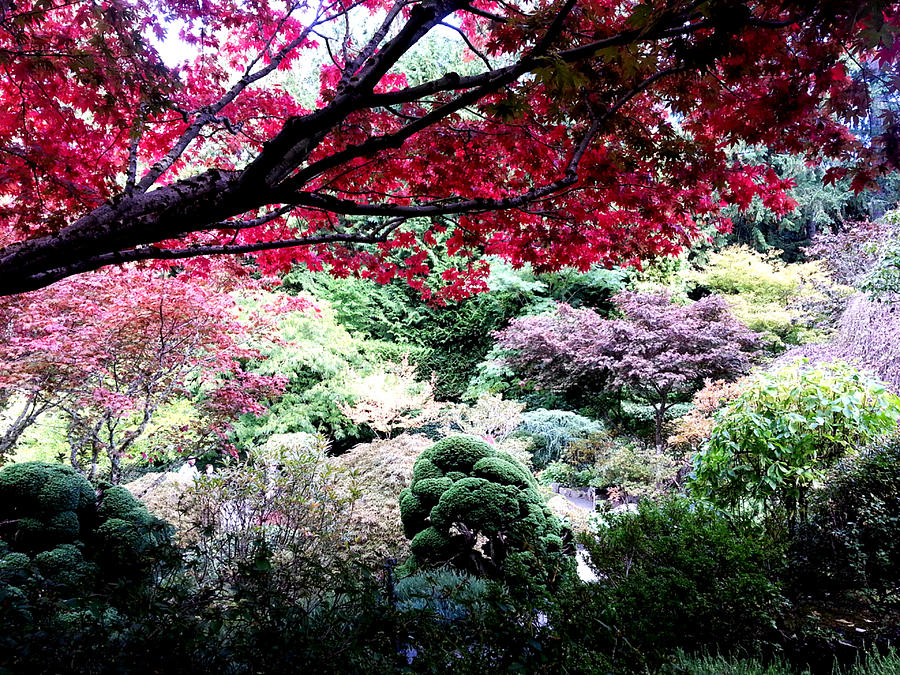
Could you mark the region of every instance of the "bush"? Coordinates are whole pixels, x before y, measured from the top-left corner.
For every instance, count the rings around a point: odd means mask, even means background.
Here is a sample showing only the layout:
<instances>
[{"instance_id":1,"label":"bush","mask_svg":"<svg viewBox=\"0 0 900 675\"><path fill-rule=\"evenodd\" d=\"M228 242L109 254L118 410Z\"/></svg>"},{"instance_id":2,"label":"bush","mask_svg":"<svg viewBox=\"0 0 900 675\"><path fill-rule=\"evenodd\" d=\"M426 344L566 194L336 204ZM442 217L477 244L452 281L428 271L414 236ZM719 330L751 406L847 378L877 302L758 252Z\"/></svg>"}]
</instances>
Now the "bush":
<instances>
[{"instance_id":1,"label":"bush","mask_svg":"<svg viewBox=\"0 0 900 675\"><path fill-rule=\"evenodd\" d=\"M812 494L809 519L800 529L792 550L796 582L806 591L818 594L828 591L846 591L850 589L867 589L880 594L897 594L900 589L900 437L895 436L889 440L839 462L827 476L825 487Z\"/></svg>"},{"instance_id":2,"label":"bush","mask_svg":"<svg viewBox=\"0 0 900 675\"><path fill-rule=\"evenodd\" d=\"M444 435L459 433L485 439L492 443L501 443L521 425L524 403L504 400L500 395L482 394L471 405L459 404L448 406L446 415L447 421Z\"/></svg>"},{"instance_id":3,"label":"bush","mask_svg":"<svg viewBox=\"0 0 900 675\"><path fill-rule=\"evenodd\" d=\"M60 544L70 544L80 538L83 521L87 530L95 516L96 500L93 488L88 481L71 467L37 462L7 465L0 473L0 537L14 550L30 553L48 550Z\"/></svg>"},{"instance_id":4,"label":"bush","mask_svg":"<svg viewBox=\"0 0 900 675\"><path fill-rule=\"evenodd\" d=\"M113 642L143 665L158 661L139 658L147 646L147 635L167 636L166 627L136 626L154 605L166 576L180 564L180 556L171 541L171 528L151 515L122 487L108 487L99 491L68 466L32 462L5 466L0 473L0 619L5 631L0 640L0 669L9 668L11 672L101 672L111 662L108 643Z\"/></svg>"},{"instance_id":5,"label":"bush","mask_svg":"<svg viewBox=\"0 0 900 675\"><path fill-rule=\"evenodd\" d=\"M745 246L732 246L710 256L709 264L701 271L693 275L694 284L706 291L721 294L727 299L737 319L751 329L764 335L770 351L778 354L788 346L819 341L831 332L831 324L851 290L833 283L818 262L786 264L777 257L777 252L758 253Z\"/></svg>"},{"instance_id":6,"label":"bush","mask_svg":"<svg viewBox=\"0 0 900 675\"><path fill-rule=\"evenodd\" d=\"M692 408L675 422L672 434L668 438L667 443L672 451L698 453L710 437L714 423L713 414L735 399L747 385L748 379L744 377L732 382L721 380L706 382L703 388L696 393L692 399Z\"/></svg>"},{"instance_id":7,"label":"bush","mask_svg":"<svg viewBox=\"0 0 900 675\"><path fill-rule=\"evenodd\" d=\"M31 462L6 466L0 473L0 538L10 551L27 554L40 563L39 568L52 571L51 560L74 560L75 551L111 577L113 582L126 579L141 580L156 565L158 557L171 548L171 528L153 516L124 487L112 486L100 491L99 498L90 483L73 469L67 466Z\"/></svg>"},{"instance_id":8,"label":"bush","mask_svg":"<svg viewBox=\"0 0 900 675\"><path fill-rule=\"evenodd\" d=\"M748 381L746 388L737 398L717 413L708 446L695 457L695 471L690 484L692 494L722 508L735 512L746 510L765 515L774 523L786 514L789 524L794 524L804 516L806 495L814 483L823 479L827 469L843 456L892 429L900 416L900 399L886 391L881 384L862 375L850 366L837 362L814 368L801 360L774 373L762 373Z\"/></svg>"},{"instance_id":9,"label":"bush","mask_svg":"<svg viewBox=\"0 0 900 675\"><path fill-rule=\"evenodd\" d=\"M379 382L386 393L403 393L411 387L418 391L431 388L427 382L412 383L407 362L416 358L417 348L398 345L388 350L382 342L368 342L352 335L336 321L334 310L322 302L320 313L313 315L297 311L286 313L279 319L279 343L261 346L260 350L266 358L252 365L254 372L264 375L278 375L288 379L284 395L259 417L245 414L235 426L237 443L243 449L249 449L263 444L272 435L290 433L322 433L332 440L336 449L342 450L359 442L371 440L374 434L368 424L370 417L362 413L352 420L346 411L363 409L369 402L361 388ZM388 374L384 367L388 354L403 366L394 374Z\"/></svg>"},{"instance_id":10,"label":"bush","mask_svg":"<svg viewBox=\"0 0 900 675\"><path fill-rule=\"evenodd\" d=\"M779 585L774 581L780 571L780 553L772 542L747 525L734 524L711 511L685 501L672 500L659 504L643 501L636 514L607 515L607 527L600 529L595 538L585 538L592 565L606 589L600 602L606 602L605 616L617 635L618 649L625 659L653 669L680 648L716 647L723 650L750 645L766 636L778 614L781 601Z\"/></svg>"},{"instance_id":11,"label":"bush","mask_svg":"<svg viewBox=\"0 0 900 675\"><path fill-rule=\"evenodd\" d=\"M469 615L483 612L488 586L484 580L452 569L418 572L399 580L394 588L398 611L402 612L430 610L447 621L463 619Z\"/></svg>"},{"instance_id":12,"label":"bush","mask_svg":"<svg viewBox=\"0 0 900 675\"><path fill-rule=\"evenodd\" d=\"M573 571L570 559L563 555L564 540L572 536L545 505L532 474L507 454L494 451L487 443L470 437L456 436L440 441L421 454L416 462L410 487L399 494L399 499L404 532L410 540L415 563L424 566L438 566L448 563L475 574L520 579L543 587L559 574Z\"/></svg>"},{"instance_id":13,"label":"bush","mask_svg":"<svg viewBox=\"0 0 900 675\"><path fill-rule=\"evenodd\" d=\"M558 460L570 443L577 439L583 439L593 434L602 432L604 428L602 423L568 411L539 409L531 412L524 413L518 431L535 438L535 448L533 458L534 465L540 468Z\"/></svg>"},{"instance_id":14,"label":"bush","mask_svg":"<svg viewBox=\"0 0 900 675\"><path fill-rule=\"evenodd\" d=\"M386 559L404 559L410 556L409 541L403 534L397 495L411 483L414 463L422 452L434 443L423 435L402 434L391 439L358 445L329 462L339 470L336 476L341 485L356 484L360 493L351 512L346 515L355 552L366 561L379 565Z\"/></svg>"}]
</instances>

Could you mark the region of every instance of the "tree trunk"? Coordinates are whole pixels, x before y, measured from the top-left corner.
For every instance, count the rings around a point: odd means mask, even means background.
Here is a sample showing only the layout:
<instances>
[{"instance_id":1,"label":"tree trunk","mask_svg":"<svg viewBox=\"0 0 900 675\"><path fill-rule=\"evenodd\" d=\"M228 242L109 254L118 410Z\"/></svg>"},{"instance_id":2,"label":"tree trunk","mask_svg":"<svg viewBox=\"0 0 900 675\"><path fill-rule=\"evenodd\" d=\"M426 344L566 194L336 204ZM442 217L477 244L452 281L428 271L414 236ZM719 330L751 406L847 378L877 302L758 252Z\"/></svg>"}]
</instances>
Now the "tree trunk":
<instances>
[{"instance_id":1,"label":"tree trunk","mask_svg":"<svg viewBox=\"0 0 900 675\"><path fill-rule=\"evenodd\" d=\"M661 453L664 447L663 430L665 420L665 416L668 409L667 397L663 397L660 402L655 408L655 444L657 452Z\"/></svg>"}]
</instances>

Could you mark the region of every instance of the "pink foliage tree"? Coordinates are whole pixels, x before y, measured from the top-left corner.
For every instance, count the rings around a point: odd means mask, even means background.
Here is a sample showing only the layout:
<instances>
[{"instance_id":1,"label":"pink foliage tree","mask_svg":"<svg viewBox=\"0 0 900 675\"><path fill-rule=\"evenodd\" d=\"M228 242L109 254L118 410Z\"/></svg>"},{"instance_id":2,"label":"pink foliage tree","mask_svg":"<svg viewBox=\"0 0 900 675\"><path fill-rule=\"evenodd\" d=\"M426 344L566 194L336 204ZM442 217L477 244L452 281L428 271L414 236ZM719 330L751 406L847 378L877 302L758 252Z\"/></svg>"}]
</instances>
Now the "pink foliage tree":
<instances>
[{"instance_id":1,"label":"pink foliage tree","mask_svg":"<svg viewBox=\"0 0 900 675\"><path fill-rule=\"evenodd\" d=\"M224 437L230 422L239 413L264 411L262 401L278 393L283 383L278 378L257 376L245 371L241 364L260 355L249 343L255 337L268 332L274 327L260 316L239 317L233 297L211 279L165 277L153 271L122 269L71 278L42 290L6 298L0 304L0 392L7 401L13 397L24 401L24 407L0 439L0 459L11 450L24 430L50 409L61 413L66 421L72 466L93 478L104 454L110 462L113 483L121 477L121 460L145 430L159 407L179 394L188 395L188 388L202 392L198 399L205 433Z\"/></svg>"},{"instance_id":2,"label":"pink foliage tree","mask_svg":"<svg viewBox=\"0 0 900 675\"><path fill-rule=\"evenodd\" d=\"M713 295L688 305L673 304L668 294L620 292L613 300L623 316L618 319L605 319L591 309L575 309L561 304L554 314L526 317L513 321L507 329L498 333L499 347L510 352L506 359L513 368L543 388L562 391L574 386L593 388L625 388L648 401L655 413L655 442L659 449L663 443L663 423L676 395L688 393L699 388L705 378L731 378L749 369L751 353L759 346L756 335L732 317L725 299Z\"/></svg>"}]
</instances>

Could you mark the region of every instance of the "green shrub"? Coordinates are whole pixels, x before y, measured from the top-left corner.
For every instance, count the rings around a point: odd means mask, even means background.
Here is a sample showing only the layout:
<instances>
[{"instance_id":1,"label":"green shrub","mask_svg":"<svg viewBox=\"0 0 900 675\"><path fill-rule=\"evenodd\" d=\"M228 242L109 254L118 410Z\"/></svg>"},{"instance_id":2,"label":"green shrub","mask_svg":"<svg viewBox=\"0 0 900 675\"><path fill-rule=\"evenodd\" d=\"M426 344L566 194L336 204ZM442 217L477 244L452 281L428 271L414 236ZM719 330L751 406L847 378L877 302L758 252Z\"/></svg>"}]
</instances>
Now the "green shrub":
<instances>
[{"instance_id":1,"label":"green shrub","mask_svg":"<svg viewBox=\"0 0 900 675\"><path fill-rule=\"evenodd\" d=\"M159 655L147 655L151 634L173 638L171 617L165 616L174 598L168 594L165 602L155 606L155 597L170 593L174 587L156 586L180 564L180 555L171 543L171 529L152 515L122 487L109 487L98 496L93 486L69 466L35 463L6 465L0 472L0 624L6 629L0 639L0 671L6 666L12 672L139 672L130 663L157 663ZM152 626L143 623L148 611L162 614L161 622ZM126 655L137 660L116 668L111 665ZM182 632L191 622L187 617L180 625Z\"/></svg>"},{"instance_id":2,"label":"green shrub","mask_svg":"<svg viewBox=\"0 0 900 675\"><path fill-rule=\"evenodd\" d=\"M846 364L838 362L812 368L807 362L799 361L780 370L751 378L740 395L715 414L715 421L707 447L695 457L695 471L689 486L693 495L724 509L762 514L777 522L785 512L791 524L803 519L808 491L814 483L823 479L827 469L843 456L892 429L900 416L900 399L886 391L881 384L864 376Z\"/></svg>"},{"instance_id":3,"label":"green shrub","mask_svg":"<svg viewBox=\"0 0 900 675\"><path fill-rule=\"evenodd\" d=\"M52 548L59 544L73 543L80 535L82 520L90 521L94 518L95 496L93 488L87 480L69 466L36 462L6 465L0 472L0 537L15 550L31 553Z\"/></svg>"},{"instance_id":4,"label":"green shrub","mask_svg":"<svg viewBox=\"0 0 900 675\"><path fill-rule=\"evenodd\" d=\"M538 474L538 478L541 484L548 486L552 483L557 483L564 486L575 486L575 481L576 471L574 467L564 462L561 461L548 464L545 469Z\"/></svg>"},{"instance_id":5,"label":"green shrub","mask_svg":"<svg viewBox=\"0 0 900 675\"><path fill-rule=\"evenodd\" d=\"M602 612L618 636L619 651L638 664L655 667L680 648L716 647L725 650L764 639L778 614L781 602L779 585L775 580L780 571L781 551L755 529L730 522L714 512L683 500L672 500L658 504L642 501L636 514L610 515L595 537L585 539L593 566L606 590L599 602L606 604Z\"/></svg>"},{"instance_id":6,"label":"green shrub","mask_svg":"<svg viewBox=\"0 0 900 675\"><path fill-rule=\"evenodd\" d=\"M800 529L792 547L795 583L808 592L817 594L854 589L865 589L896 594L900 585L900 437L895 437L839 462L829 473L824 487L812 494L808 520Z\"/></svg>"},{"instance_id":7,"label":"green shrub","mask_svg":"<svg viewBox=\"0 0 900 675\"><path fill-rule=\"evenodd\" d=\"M550 513L538 491L536 481L527 469L507 454L496 451L483 441L471 437L457 436L443 439L421 454L416 462L410 487L400 492L399 501L404 531L411 540L411 548L417 566L438 566L447 563L476 574L527 580L541 587L558 574L572 571L571 561L562 555L563 538L570 536L559 520Z\"/></svg>"}]
</instances>

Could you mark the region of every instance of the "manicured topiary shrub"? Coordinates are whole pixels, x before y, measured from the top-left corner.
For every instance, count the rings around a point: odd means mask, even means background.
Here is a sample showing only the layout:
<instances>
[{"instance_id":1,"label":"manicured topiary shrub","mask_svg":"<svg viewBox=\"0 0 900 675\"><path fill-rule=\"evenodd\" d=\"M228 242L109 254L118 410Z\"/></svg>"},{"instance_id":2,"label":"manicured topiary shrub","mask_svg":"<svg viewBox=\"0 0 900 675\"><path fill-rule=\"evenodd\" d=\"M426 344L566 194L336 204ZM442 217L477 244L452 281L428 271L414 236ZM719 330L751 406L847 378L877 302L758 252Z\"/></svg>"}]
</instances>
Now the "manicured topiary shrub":
<instances>
[{"instance_id":1,"label":"manicured topiary shrub","mask_svg":"<svg viewBox=\"0 0 900 675\"><path fill-rule=\"evenodd\" d=\"M527 569L531 580L541 583L572 567L569 542L571 534L546 506L530 471L509 455L495 450L485 442L471 437L456 436L442 439L420 455L415 465L411 485L398 496L405 535L411 539L414 566L427 567L450 563L469 572L496 577L509 577Z\"/></svg>"},{"instance_id":2,"label":"manicured topiary shrub","mask_svg":"<svg viewBox=\"0 0 900 675\"><path fill-rule=\"evenodd\" d=\"M84 477L68 466L35 462L8 465L0 471L0 542L5 543L5 551L0 552L0 569L10 558L20 562L24 555L37 573L54 583L82 586L94 582L100 570L108 581L120 578L138 579L157 561L160 550L171 546L171 528L153 515L123 487L110 487L98 493Z\"/></svg>"},{"instance_id":3,"label":"manicured topiary shrub","mask_svg":"<svg viewBox=\"0 0 900 675\"><path fill-rule=\"evenodd\" d=\"M71 543L79 537L83 520L93 521L96 499L93 488L87 480L70 467L36 462L7 465L0 473L0 536L13 550L31 553L52 548L59 544Z\"/></svg>"}]
</instances>

